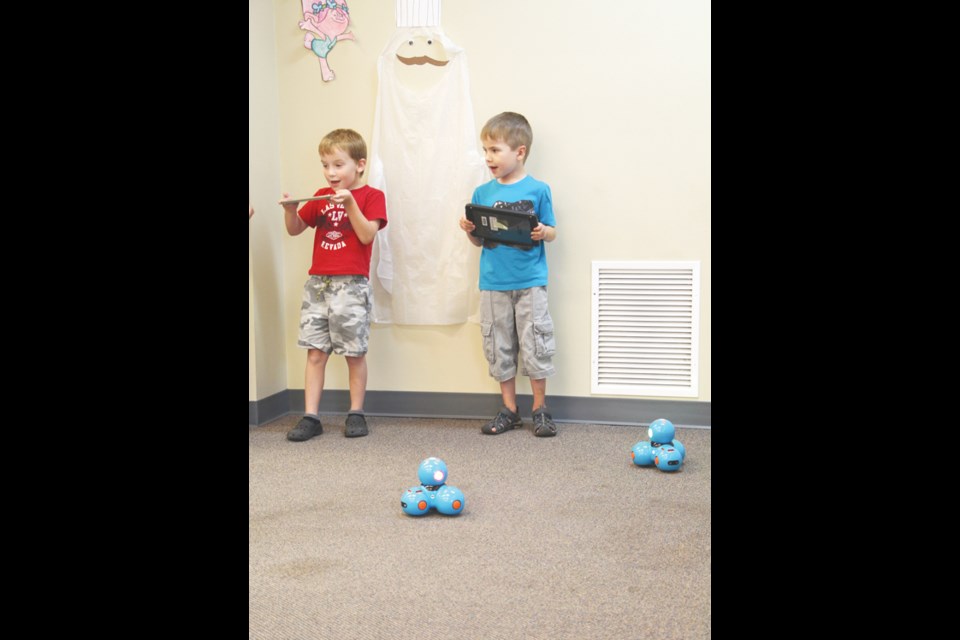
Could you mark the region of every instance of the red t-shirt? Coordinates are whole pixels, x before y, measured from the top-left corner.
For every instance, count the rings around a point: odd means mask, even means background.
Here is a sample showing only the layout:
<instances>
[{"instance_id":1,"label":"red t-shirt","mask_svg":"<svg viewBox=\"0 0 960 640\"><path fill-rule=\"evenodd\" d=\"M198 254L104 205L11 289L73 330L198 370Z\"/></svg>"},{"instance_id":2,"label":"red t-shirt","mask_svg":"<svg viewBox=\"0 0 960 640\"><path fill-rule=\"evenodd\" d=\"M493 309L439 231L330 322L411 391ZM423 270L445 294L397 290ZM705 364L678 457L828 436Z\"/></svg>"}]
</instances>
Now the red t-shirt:
<instances>
[{"instance_id":1,"label":"red t-shirt","mask_svg":"<svg viewBox=\"0 0 960 640\"><path fill-rule=\"evenodd\" d=\"M373 243L363 245L354 231L343 205L326 199L306 202L297 213L307 225L316 229L310 275L361 275L369 277L369 272ZM366 185L350 191L360 210L368 220L381 220L380 229L387 225L385 198L383 191ZM333 189L326 187L317 191L314 195L323 195L335 193Z\"/></svg>"}]
</instances>

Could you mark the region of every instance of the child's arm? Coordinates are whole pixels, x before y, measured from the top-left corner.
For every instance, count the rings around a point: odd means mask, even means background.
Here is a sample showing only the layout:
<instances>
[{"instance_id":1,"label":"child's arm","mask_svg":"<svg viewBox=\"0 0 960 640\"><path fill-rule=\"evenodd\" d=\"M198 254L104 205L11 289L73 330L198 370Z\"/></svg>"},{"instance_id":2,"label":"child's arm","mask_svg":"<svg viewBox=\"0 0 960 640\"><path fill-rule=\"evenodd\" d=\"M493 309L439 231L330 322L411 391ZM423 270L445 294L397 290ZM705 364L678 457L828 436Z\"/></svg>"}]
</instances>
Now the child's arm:
<instances>
[{"instance_id":1,"label":"child's arm","mask_svg":"<svg viewBox=\"0 0 960 640\"><path fill-rule=\"evenodd\" d=\"M540 240L548 242L552 242L556 237L556 231L554 227L544 225L541 221L531 232L531 240Z\"/></svg>"},{"instance_id":2,"label":"child's arm","mask_svg":"<svg viewBox=\"0 0 960 640\"><path fill-rule=\"evenodd\" d=\"M331 199L333 202L342 203L348 216L353 229L361 243L368 246L374 239L376 234L380 228L380 220L368 220L361 211L349 189L339 189Z\"/></svg>"},{"instance_id":3,"label":"child's arm","mask_svg":"<svg viewBox=\"0 0 960 640\"><path fill-rule=\"evenodd\" d=\"M472 235L471 232L476 228L474 224L464 216L460 219L459 224L460 228L466 232L468 238L473 245L478 247L482 246L483 239Z\"/></svg>"},{"instance_id":4,"label":"child's arm","mask_svg":"<svg viewBox=\"0 0 960 640\"><path fill-rule=\"evenodd\" d=\"M300 217L297 212L297 203L291 203L289 204L283 204L285 225L289 235L293 236L298 235L304 231L308 226ZM290 198L288 193L282 193L282 201Z\"/></svg>"}]
</instances>

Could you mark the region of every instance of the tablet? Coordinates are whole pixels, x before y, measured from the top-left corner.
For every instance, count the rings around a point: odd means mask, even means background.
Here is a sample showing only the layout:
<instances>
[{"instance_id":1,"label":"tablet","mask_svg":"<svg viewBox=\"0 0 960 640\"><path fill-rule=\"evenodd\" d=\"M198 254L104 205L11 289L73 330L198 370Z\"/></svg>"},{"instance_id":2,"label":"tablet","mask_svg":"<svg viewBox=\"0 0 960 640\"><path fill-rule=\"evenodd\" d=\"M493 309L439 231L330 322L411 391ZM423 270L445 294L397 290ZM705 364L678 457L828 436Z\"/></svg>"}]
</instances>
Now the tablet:
<instances>
[{"instance_id":1,"label":"tablet","mask_svg":"<svg viewBox=\"0 0 960 640\"><path fill-rule=\"evenodd\" d=\"M281 204L286 204L299 203L309 201L328 199L332 197L335 194L328 194L302 198L282 200L278 202Z\"/></svg>"},{"instance_id":2,"label":"tablet","mask_svg":"<svg viewBox=\"0 0 960 640\"><path fill-rule=\"evenodd\" d=\"M539 241L532 240L530 236L532 231L539 223L537 216L533 213L515 211L472 204L467 204L465 208L466 216L476 227L471 235L498 243L527 248L539 245Z\"/></svg>"}]
</instances>

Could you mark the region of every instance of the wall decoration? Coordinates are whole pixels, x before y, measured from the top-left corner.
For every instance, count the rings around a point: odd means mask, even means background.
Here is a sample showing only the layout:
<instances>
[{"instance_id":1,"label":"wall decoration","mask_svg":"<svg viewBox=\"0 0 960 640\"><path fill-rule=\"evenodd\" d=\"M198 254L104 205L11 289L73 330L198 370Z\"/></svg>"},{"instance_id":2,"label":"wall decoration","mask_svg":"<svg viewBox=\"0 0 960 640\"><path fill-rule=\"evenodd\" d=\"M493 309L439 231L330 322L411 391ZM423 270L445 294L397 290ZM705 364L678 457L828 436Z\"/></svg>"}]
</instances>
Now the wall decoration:
<instances>
[{"instance_id":1,"label":"wall decoration","mask_svg":"<svg viewBox=\"0 0 960 640\"><path fill-rule=\"evenodd\" d=\"M445 66L449 61L445 50L439 39L435 40L429 36L412 36L406 43L402 43L396 53L397 58L402 64L410 65L431 64L437 66Z\"/></svg>"},{"instance_id":2,"label":"wall decoration","mask_svg":"<svg viewBox=\"0 0 960 640\"><path fill-rule=\"evenodd\" d=\"M481 155L471 99L465 51L449 39L438 25L399 26L378 59L378 90L367 183L385 192L390 224L376 236L371 274L374 295L373 322L424 325L460 324L474 317L479 306L477 251L457 225L475 187L491 178ZM440 0L397 0L398 26L401 22L401 9L409 9L411 4L428 2L437 8L423 22L437 21Z\"/></svg>"},{"instance_id":3,"label":"wall decoration","mask_svg":"<svg viewBox=\"0 0 960 640\"><path fill-rule=\"evenodd\" d=\"M304 46L319 57L322 78L326 83L336 78L334 71L330 68L327 57L338 41L345 40L355 40L352 32L347 31L349 24L349 10L346 0L301 0L303 11L303 20L299 22L300 29L308 32L304 35Z\"/></svg>"}]
</instances>

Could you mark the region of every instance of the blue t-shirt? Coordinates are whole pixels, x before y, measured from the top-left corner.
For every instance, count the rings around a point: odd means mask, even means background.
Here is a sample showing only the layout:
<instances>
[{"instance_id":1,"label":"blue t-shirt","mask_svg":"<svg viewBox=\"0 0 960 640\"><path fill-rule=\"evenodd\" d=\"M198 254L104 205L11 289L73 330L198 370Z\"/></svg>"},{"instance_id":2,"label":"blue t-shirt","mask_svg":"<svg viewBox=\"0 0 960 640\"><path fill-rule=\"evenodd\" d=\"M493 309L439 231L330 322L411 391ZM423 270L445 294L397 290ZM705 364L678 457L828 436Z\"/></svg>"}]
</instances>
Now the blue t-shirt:
<instances>
[{"instance_id":1,"label":"blue t-shirt","mask_svg":"<svg viewBox=\"0 0 960 640\"><path fill-rule=\"evenodd\" d=\"M538 245L528 250L501 244L493 248L483 247L480 259L479 289L506 291L547 285L548 271L545 250L546 243L541 241ZM473 194L472 203L493 208L499 203L507 204L505 208L532 211L544 225L556 227L550 186L527 175L518 182L505 185L494 179L476 188Z\"/></svg>"}]
</instances>

